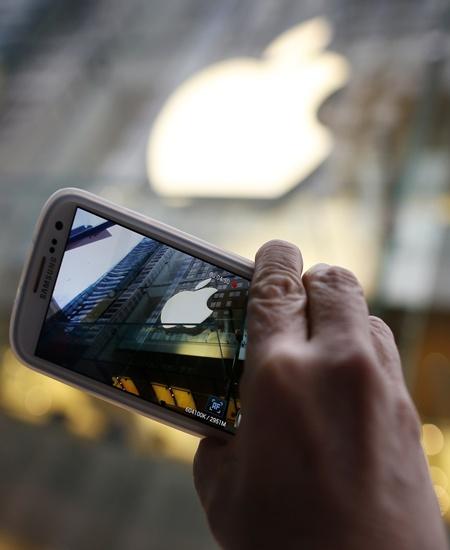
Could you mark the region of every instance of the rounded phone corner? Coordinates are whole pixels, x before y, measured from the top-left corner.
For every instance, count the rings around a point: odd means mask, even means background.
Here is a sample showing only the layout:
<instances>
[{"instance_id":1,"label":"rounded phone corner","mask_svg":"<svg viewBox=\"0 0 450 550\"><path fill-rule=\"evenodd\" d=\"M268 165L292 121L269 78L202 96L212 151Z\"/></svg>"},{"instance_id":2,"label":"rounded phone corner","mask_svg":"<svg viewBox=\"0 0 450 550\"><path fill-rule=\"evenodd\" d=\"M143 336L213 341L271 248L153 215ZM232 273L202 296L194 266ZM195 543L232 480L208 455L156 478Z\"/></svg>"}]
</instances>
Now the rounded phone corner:
<instances>
[{"instance_id":1,"label":"rounded phone corner","mask_svg":"<svg viewBox=\"0 0 450 550\"><path fill-rule=\"evenodd\" d=\"M9 329L9 345L12 352L15 357L19 362L28 366L31 366L32 362L32 356L26 348L22 344L21 340L19 336L19 332L17 318L17 314L14 312L11 318Z\"/></svg>"},{"instance_id":2,"label":"rounded phone corner","mask_svg":"<svg viewBox=\"0 0 450 550\"><path fill-rule=\"evenodd\" d=\"M50 196L46 201L42 209L43 212L47 212L57 206L61 203L66 203L68 199L76 202L81 197L85 197L87 193L89 196L90 194L78 188L72 187L66 187L57 190L53 193Z\"/></svg>"}]
</instances>

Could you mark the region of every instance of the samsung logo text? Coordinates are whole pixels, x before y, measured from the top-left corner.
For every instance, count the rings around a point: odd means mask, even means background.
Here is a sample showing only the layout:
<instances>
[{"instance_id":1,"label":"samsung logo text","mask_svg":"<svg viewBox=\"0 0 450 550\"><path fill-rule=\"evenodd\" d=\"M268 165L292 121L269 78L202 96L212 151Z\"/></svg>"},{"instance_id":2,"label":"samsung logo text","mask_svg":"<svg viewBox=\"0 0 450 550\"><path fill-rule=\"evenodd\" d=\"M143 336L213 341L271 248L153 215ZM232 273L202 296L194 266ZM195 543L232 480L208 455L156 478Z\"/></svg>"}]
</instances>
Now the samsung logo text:
<instances>
[{"instance_id":1,"label":"samsung logo text","mask_svg":"<svg viewBox=\"0 0 450 550\"><path fill-rule=\"evenodd\" d=\"M56 259L53 255L49 260L49 264L46 271L40 291L40 298L44 300L47 298L50 287L51 282L55 273Z\"/></svg>"}]
</instances>

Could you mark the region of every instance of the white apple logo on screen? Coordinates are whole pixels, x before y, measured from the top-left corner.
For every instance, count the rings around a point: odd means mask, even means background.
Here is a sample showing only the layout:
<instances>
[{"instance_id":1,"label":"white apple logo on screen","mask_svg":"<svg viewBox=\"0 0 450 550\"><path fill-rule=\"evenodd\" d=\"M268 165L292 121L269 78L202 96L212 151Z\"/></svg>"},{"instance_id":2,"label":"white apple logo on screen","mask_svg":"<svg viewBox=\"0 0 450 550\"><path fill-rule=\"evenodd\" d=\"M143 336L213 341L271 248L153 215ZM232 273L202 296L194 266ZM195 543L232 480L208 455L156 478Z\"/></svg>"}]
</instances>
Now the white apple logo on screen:
<instances>
[{"instance_id":1,"label":"white apple logo on screen","mask_svg":"<svg viewBox=\"0 0 450 550\"><path fill-rule=\"evenodd\" d=\"M147 152L147 166L149 181L157 192L168 197L221 197L278 198L294 188L315 170L329 155L333 146L333 135L318 119L319 108L326 99L348 81L349 66L344 56L325 50L331 39L332 29L326 18L319 17L302 23L278 36L265 50L261 58L244 57L226 60L210 66L189 78L171 95L156 118L149 140Z\"/></svg>"},{"instance_id":2,"label":"white apple logo on screen","mask_svg":"<svg viewBox=\"0 0 450 550\"><path fill-rule=\"evenodd\" d=\"M208 298L218 291L214 287L203 288L211 281L211 277L198 283L193 291L182 291L170 298L165 304L161 312L161 322L164 328L172 328L176 326L183 326L187 328L192 328L206 320L211 315L212 311L207 305Z\"/></svg>"}]
</instances>

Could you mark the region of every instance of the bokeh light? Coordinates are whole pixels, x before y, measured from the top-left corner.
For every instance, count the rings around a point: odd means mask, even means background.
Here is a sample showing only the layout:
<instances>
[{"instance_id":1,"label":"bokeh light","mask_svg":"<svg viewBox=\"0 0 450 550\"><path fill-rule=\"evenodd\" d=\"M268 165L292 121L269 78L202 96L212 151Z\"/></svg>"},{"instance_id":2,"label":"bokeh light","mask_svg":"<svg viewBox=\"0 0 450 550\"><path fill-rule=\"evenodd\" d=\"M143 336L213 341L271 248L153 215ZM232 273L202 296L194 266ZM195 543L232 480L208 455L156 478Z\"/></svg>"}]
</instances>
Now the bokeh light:
<instances>
[{"instance_id":1,"label":"bokeh light","mask_svg":"<svg viewBox=\"0 0 450 550\"><path fill-rule=\"evenodd\" d=\"M427 455L432 456L440 453L444 446L444 437L442 432L436 425L432 424L424 424L422 427L422 443L425 451Z\"/></svg>"},{"instance_id":2,"label":"bokeh light","mask_svg":"<svg viewBox=\"0 0 450 550\"><path fill-rule=\"evenodd\" d=\"M110 407L97 399L90 397L85 393L22 366L8 347L3 353L0 368L3 373L3 383L0 389L0 401L9 413L27 421L41 423L50 421L55 416L61 417L70 431L83 437L94 438L104 436ZM184 433L139 415L131 415L129 428L126 436L130 444L143 453L154 453L171 457L175 459L190 463L198 445L198 438Z\"/></svg>"},{"instance_id":3,"label":"bokeh light","mask_svg":"<svg viewBox=\"0 0 450 550\"><path fill-rule=\"evenodd\" d=\"M446 514L450 507L450 498L448 493L446 489L439 485L434 485L435 494L436 494L441 512L442 516Z\"/></svg>"}]
</instances>

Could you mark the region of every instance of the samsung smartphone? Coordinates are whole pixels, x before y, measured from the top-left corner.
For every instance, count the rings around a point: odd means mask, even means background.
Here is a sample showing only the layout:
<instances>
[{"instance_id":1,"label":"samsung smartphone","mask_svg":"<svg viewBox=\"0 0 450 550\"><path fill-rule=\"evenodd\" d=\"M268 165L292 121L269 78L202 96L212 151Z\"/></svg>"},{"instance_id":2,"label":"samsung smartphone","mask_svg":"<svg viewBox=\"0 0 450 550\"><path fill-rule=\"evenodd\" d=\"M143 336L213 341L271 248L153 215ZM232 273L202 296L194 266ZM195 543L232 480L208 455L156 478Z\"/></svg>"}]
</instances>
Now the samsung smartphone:
<instances>
[{"instance_id":1,"label":"samsung smartphone","mask_svg":"<svg viewBox=\"0 0 450 550\"><path fill-rule=\"evenodd\" d=\"M75 189L64 189L55 193L45 204L36 228L31 253L21 278L11 322L10 338L12 347L19 359L40 372L117 404L186 431L200 435L225 435L235 433L240 421L239 381L246 349L246 307L253 263L161 223L112 204L87 192Z\"/></svg>"}]
</instances>

